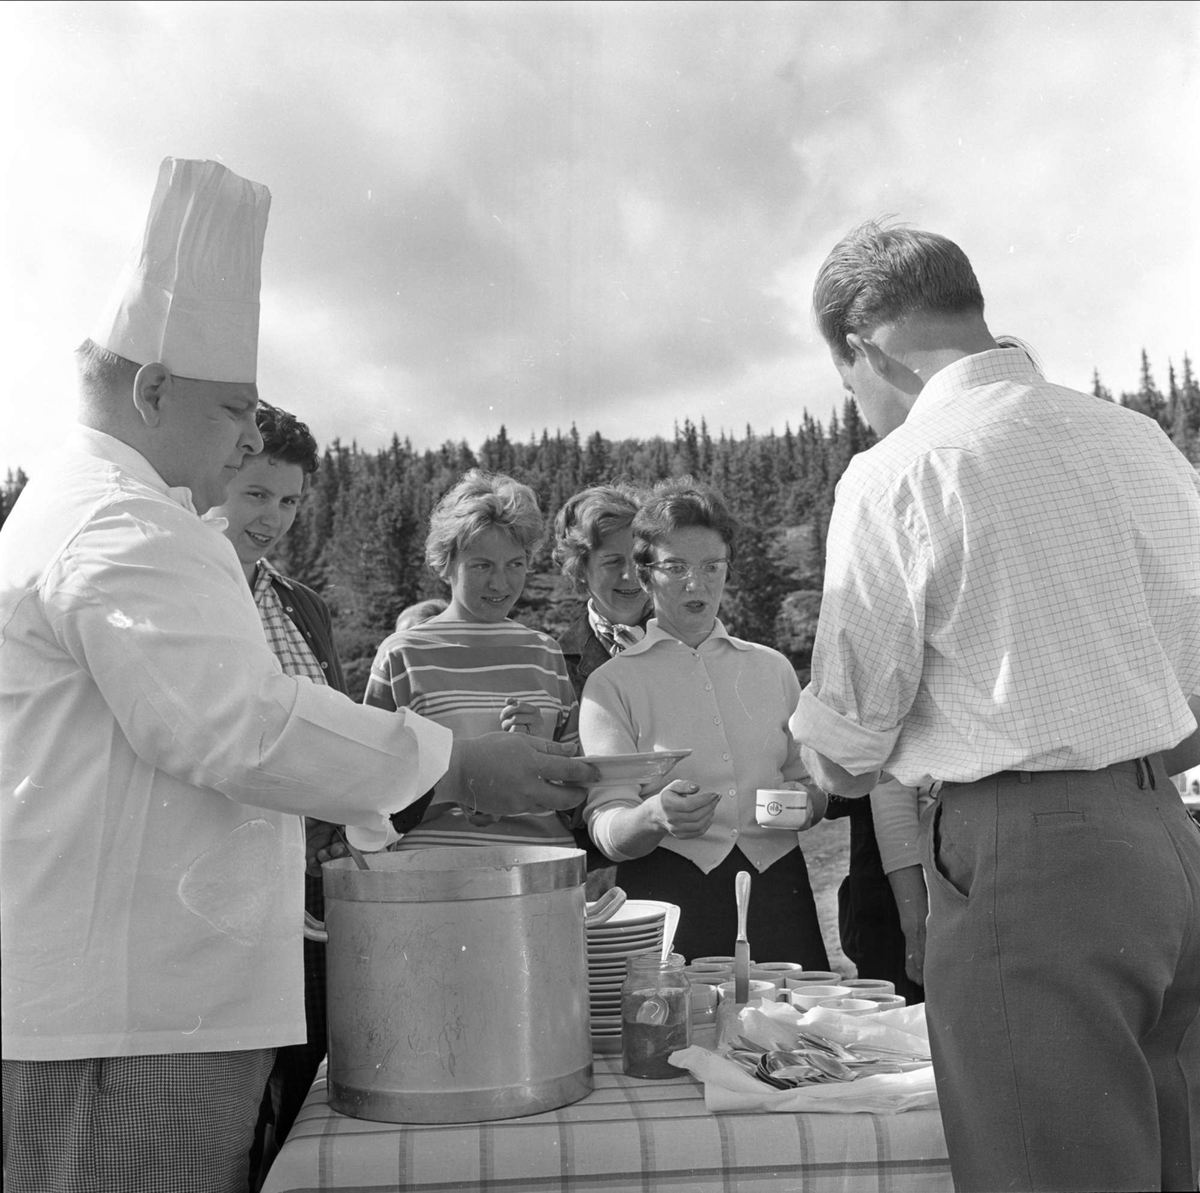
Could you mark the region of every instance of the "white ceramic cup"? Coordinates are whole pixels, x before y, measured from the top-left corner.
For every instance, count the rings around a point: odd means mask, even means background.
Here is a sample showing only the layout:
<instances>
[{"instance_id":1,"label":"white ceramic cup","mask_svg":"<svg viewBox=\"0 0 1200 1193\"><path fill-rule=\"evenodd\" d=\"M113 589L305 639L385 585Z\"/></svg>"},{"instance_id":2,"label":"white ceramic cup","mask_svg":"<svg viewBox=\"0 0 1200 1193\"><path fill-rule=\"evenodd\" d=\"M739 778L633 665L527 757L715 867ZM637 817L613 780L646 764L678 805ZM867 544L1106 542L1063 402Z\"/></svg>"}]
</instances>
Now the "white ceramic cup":
<instances>
[{"instance_id":1,"label":"white ceramic cup","mask_svg":"<svg viewBox=\"0 0 1200 1193\"><path fill-rule=\"evenodd\" d=\"M896 993L894 983L888 980L864 978L854 978L852 979L844 979L841 984L849 987L855 991L855 998L868 992L892 994Z\"/></svg>"},{"instance_id":2,"label":"white ceramic cup","mask_svg":"<svg viewBox=\"0 0 1200 1193\"><path fill-rule=\"evenodd\" d=\"M755 969L762 972L776 975L781 979L788 976L795 976L802 972L802 967L799 963L789 962L767 962L763 963L755 963ZM775 980L773 977L765 980Z\"/></svg>"},{"instance_id":3,"label":"white ceramic cup","mask_svg":"<svg viewBox=\"0 0 1200 1193\"><path fill-rule=\"evenodd\" d=\"M749 985L749 991L748 1002L754 1002L760 1000L775 1001L777 997L778 987L772 982L757 980L750 980ZM729 981L719 984L718 989L721 1003L733 1003L735 998L735 982Z\"/></svg>"},{"instance_id":4,"label":"white ceramic cup","mask_svg":"<svg viewBox=\"0 0 1200 1193\"><path fill-rule=\"evenodd\" d=\"M796 831L805 827L809 819L808 792L802 788L798 790L782 789L758 789L756 793L756 821L760 826L775 829Z\"/></svg>"},{"instance_id":5,"label":"white ceramic cup","mask_svg":"<svg viewBox=\"0 0 1200 1193\"><path fill-rule=\"evenodd\" d=\"M842 1013L854 1016L864 1016L878 1013L882 1008L871 1000L849 997L839 997L820 1001L818 1006L838 1011Z\"/></svg>"},{"instance_id":6,"label":"white ceramic cup","mask_svg":"<svg viewBox=\"0 0 1200 1193\"><path fill-rule=\"evenodd\" d=\"M881 1010L891 1010L906 1006L906 999L900 995L858 990L852 996L875 1002Z\"/></svg>"},{"instance_id":7,"label":"white ceramic cup","mask_svg":"<svg viewBox=\"0 0 1200 1193\"><path fill-rule=\"evenodd\" d=\"M790 973L784 977L784 985L789 990L798 988L806 985L842 985L842 979L840 974L830 971L802 971L798 973Z\"/></svg>"},{"instance_id":8,"label":"white ceramic cup","mask_svg":"<svg viewBox=\"0 0 1200 1193\"><path fill-rule=\"evenodd\" d=\"M818 985L811 985L792 989L789 996L792 1005L800 1010L807 1010L827 1000L849 998L850 992L849 988L842 986Z\"/></svg>"}]
</instances>

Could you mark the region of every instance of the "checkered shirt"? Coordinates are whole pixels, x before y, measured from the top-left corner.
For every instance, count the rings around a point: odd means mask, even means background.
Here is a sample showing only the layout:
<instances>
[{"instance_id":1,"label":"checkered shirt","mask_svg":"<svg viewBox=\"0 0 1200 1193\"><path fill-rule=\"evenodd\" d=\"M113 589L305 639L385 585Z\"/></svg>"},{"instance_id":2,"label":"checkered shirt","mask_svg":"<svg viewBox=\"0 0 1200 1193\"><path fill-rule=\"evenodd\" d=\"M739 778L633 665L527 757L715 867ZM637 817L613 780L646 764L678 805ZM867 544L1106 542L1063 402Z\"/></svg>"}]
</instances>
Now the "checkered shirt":
<instances>
[{"instance_id":1,"label":"checkered shirt","mask_svg":"<svg viewBox=\"0 0 1200 1193\"><path fill-rule=\"evenodd\" d=\"M327 680L323 669L298 628L288 615L273 582L277 582L288 591L293 586L265 558L258 562L253 589L253 597L258 608L268 642L286 674L307 677L324 685Z\"/></svg>"},{"instance_id":2,"label":"checkered shirt","mask_svg":"<svg viewBox=\"0 0 1200 1193\"><path fill-rule=\"evenodd\" d=\"M1001 770L1090 770L1171 747L1195 728L1186 697L1200 691L1200 477L1151 419L1113 404L1042 381L1019 350L997 350L960 359L930 379L901 427L852 462L840 482L828 536L826 579L811 676L792 723L798 740L858 775L881 767L911 787L939 780L967 783Z\"/></svg>"}]
</instances>

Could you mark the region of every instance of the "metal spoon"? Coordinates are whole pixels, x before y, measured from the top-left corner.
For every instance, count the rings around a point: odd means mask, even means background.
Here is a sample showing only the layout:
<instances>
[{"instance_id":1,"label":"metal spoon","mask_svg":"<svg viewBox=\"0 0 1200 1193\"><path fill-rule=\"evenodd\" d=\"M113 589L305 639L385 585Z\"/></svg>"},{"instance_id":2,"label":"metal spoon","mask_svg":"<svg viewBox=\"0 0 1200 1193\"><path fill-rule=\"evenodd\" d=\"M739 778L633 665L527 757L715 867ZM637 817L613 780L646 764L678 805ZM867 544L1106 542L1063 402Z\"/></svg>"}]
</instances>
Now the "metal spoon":
<instances>
[{"instance_id":1,"label":"metal spoon","mask_svg":"<svg viewBox=\"0 0 1200 1193\"><path fill-rule=\"evenodd\" d=\"M343 829L340 826L337 830L337 835L345 845L356 865L361 870L369 870L370 867L363 853L349 841Z\"/></svg>"}]
</instances>

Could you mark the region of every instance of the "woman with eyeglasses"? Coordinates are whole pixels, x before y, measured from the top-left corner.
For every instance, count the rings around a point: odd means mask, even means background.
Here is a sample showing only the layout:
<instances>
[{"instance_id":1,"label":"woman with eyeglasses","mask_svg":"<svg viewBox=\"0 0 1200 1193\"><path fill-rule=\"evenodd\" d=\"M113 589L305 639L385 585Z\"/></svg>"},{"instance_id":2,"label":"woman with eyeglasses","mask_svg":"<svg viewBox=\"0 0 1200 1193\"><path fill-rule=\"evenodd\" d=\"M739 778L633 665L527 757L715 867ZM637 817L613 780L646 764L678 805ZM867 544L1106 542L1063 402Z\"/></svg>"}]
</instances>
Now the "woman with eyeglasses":
<instances>
[{"instance_id":1,"label":"woman with eyeglasses","mask_svg":"<svg viewBox=\"0 0 1200 1193\"><path fill-rule=\"evenodd\" d=\"M580 738L587 755L614 755L687 748L693 752L677 764L662 789L600 786L591 790L584 813L593 841L617 866L616 882L630 897L672 901L682 908L675 948L689 958L730 953L736 936L735 876L740 869L752 872L748 935L757 961L797 961L809 969L828 969L828 959L797 833L761 828L755 820L756 790L800 783L810 792L810 826L824 815L826 796L808 781L788 724L801 690L792 665L776 650L729 636L717 615L735 551L736 522L718 491L686 477L656 485L633 520L634 556L640 583L651 598L653 613L644 637L603 664L586 680L580 714Z\"/></svg>"}]
</instances>

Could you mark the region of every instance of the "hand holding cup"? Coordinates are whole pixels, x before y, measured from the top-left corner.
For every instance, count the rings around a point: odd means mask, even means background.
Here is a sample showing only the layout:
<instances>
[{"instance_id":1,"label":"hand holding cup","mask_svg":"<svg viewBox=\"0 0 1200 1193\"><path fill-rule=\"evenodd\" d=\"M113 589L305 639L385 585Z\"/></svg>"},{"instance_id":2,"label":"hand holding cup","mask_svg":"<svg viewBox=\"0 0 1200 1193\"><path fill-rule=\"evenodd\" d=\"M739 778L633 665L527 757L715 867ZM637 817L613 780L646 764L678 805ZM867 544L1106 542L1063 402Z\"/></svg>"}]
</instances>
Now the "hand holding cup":
<instances>
[{"instance_id":1,"label":"hand holding cup","mask_svg":"<svg viewBox=\"0 0 1200 1193\"><path fill-rule=\"evenodd\" d=\"M542 711L535 705L509 697L502 710L500 724L502 730L506 732L521 732L533 734L542 728Z\"/></svg>"},{"instance_id":2,"label":"hand holding cup","mask_svg":"<svg viewBox=\"0 0 1200 1193\"><path fill-rule=\"evenodd\" d=\"M784 782L778 789L758 789L756 793L756 821L760 826L775 829L800 832L810 828L823 818L827 803L827 797L818 787L809 788L797 781Z\"/></svg>"}]
</instances>

